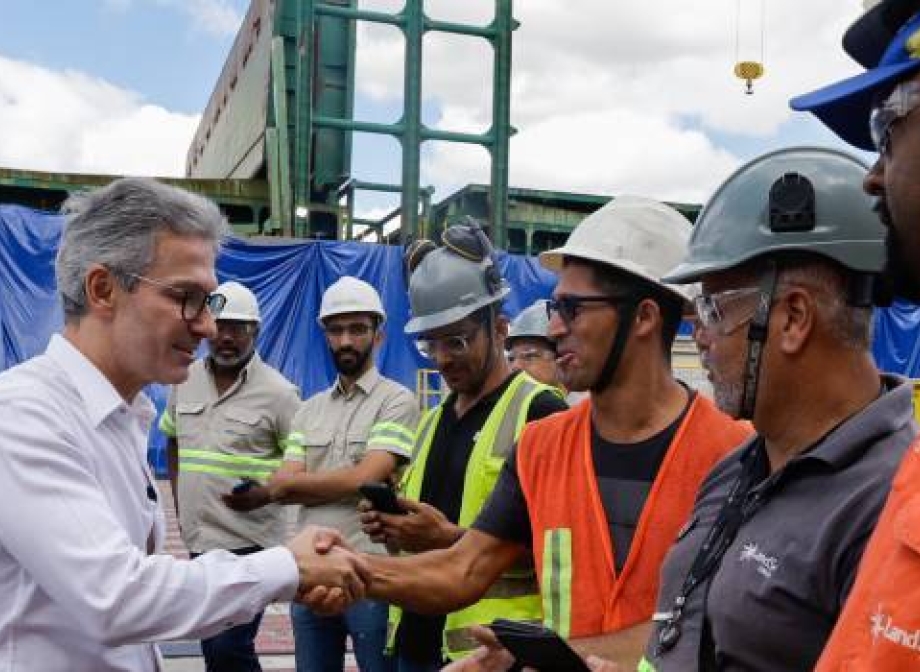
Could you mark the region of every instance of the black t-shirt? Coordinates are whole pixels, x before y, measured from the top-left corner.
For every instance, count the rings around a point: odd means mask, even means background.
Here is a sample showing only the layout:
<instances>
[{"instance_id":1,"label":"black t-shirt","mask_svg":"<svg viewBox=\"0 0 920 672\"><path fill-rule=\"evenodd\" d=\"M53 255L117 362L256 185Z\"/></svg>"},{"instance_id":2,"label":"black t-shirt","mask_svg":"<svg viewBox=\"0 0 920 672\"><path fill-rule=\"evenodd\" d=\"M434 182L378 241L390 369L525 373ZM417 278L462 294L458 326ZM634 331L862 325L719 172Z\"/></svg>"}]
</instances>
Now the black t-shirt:
<instances>
[{"instance_id":1,"label":"black t-shirt","mask_svg":"<svg viewBox=\"0 0 920 672\"><path fill-rule=\"evenodd\" d=\"M628 444L609 442L600 437L592 426L591 446L593 462L615 552L615 563L617 571L621 570L628 556L634 533L652 485L669 447L693 399L692 392L687 404L679 416L664 430L644 441ZM532 533L528 511L516 466L516 445L505 463L493 492L474 524L473 528L504 540L520 544L528 548L532 548Z\"/></svg>"},{"instance_id":2,"label":"black t-shirt","mask_svg":"<svg viewBox=\"0 0 920 672\"><path fill-rule=\"evenodd\" d=\"M431 443L431 447L426 463L420 500L437 508L452 522L456 524L460 513L466 469L477 436L495 405L517 374L512 374L496 389L481 399L460 418L456 416L453 394L445 403ZM396 637L396 648L398 655L417 662L438 662L442 660L442 635L446 617L416 614L410 611L404 611ZM548 391L537 395L529 405L527 421L536 420L567 408L565 402L557 394Z\"/></svg>"}]
</instances>

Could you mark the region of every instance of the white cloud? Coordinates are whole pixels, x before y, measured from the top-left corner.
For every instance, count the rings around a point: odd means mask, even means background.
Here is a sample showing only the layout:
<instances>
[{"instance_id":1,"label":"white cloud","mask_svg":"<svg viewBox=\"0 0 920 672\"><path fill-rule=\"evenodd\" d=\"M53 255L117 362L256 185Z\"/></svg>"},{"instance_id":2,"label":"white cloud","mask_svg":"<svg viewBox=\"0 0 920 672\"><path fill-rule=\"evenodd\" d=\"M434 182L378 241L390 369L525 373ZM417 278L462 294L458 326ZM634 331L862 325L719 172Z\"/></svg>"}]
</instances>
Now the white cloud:
<instances>
[{"instance_id":1,"label":"white cloud","mask_svg":"<svg viewBox=\"0 0 920 672\"><path fill-rule=\"evenodd\" d=\"M0 126L4 131L0 136L0 165L32 170L98 173L180 176L184 173L185 154L198 122L199 116L179 114L144 102L140 95L77 71L59 72L0 56Z\"/></svg>"},{"instance_id":2,"label":"white cloud","mask_svg":"<svg viewBox=\"0 0 920 672\"><path fill-rule=\"evenodd\" d=\"M237 9L235 5L240 4L224 0L156 0L164 4L174 6L188 15L197 29L220 36L231 36L236 34L242 21L243 15Z\"/></svg>"},{"instance_id":3,"label":"white cloud","mask_svg":"<svg viewBox=\"0 0 920 672\"><path fill-rule=\"evenodd\" d=\"M512 79L512 124L520 131L511 144L511 185L613 194L631 191L680 200L700 200L747 155L728 143L732 137L773 140L793 114L786 103L790 97L857 70L839 48L842 31L861 12L860 0L765 0L763 28L765 77L755 83L755 95L743 94L744 83L734 78L737 0L644 0L640 2L532 0L515 4L515 15L522 25L515 33ZM485 43L471 38L439 38L430 33L425 39L425 99L439 109L438 127L454 130L485 130L491 119L491 53ZM397 33L359 31L358 84L360 92L377 100L402 101L402 37ZM439 185L438 196L469 179L488 181L488 157L480 148L437 145L431 147L425 174ZM746 0L742 17L740 58L760 57L759 1ZM433 17L449 6L452 20L483 22L483 5L493 5L487 0L428 0L426 9Z\"/></svg>"},{"instance_id":4,"label":"white cloud","mask_svg":"<svg viewBox=\"0 0 920 672\"><path fill-rule=\"evenodd\" d=\"M132 6L141 2L152 2L157 5L171 8L184 14L191 20L192 27L196 30L218 36L231 36L235 35L242 21L243 14L240 8L244 8L248 3L243 0L103 0L105 6L116 12L124 12L129 10Z\"/></svg>"}]
</instances>

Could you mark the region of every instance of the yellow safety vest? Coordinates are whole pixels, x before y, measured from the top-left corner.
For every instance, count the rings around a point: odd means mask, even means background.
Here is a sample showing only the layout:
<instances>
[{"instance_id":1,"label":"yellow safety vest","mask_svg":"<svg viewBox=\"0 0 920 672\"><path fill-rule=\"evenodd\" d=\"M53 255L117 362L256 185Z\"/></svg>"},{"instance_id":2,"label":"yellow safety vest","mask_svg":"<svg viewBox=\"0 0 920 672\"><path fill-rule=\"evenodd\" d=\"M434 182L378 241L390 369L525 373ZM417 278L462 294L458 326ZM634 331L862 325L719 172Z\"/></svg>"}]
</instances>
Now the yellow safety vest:
<instances>
[{"instance_id":1,"label":"yellow safety vest","mask_svg":"<svg viewBox=\"0 0 920 672\"><path fill-rule=\"evenodd\" d=\"M466 468L463 495L458 525L467 528L471 526L493 490L504 462L524 427L531 402L538 395L546 391L562 395L556 388L539 383L523 373L516 376L499 399L479 433ZM501 576L489 589L482 599L470 606L447 615L444 633L444 654L454 661L472 652L479 644L469 633L470 626L490 623L497 617L528 621L539 621L542 616L541 600L532 559L530 555ZM404 475L401 486L405 497L419 501L433 437L443 410L443 404L425 413L416 433L414 460ZM392 604L389 609L387 651L393 652L396 634L402 615L402 609Z\"/></svg>"}]
</instances>

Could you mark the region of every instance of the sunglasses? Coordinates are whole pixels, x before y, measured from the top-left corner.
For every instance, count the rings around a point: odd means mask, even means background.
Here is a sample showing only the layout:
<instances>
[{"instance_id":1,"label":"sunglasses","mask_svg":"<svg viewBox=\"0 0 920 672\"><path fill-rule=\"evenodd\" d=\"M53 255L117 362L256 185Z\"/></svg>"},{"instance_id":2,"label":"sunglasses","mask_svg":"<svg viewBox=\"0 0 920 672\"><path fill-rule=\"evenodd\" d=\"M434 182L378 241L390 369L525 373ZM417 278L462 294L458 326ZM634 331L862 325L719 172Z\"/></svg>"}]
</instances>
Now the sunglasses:
<instances>
[{"instance_id":1,"label":"sunglasses","mask_svg":"<svg viewBox=\"0 0 920 672\"><path fill-rule=\"evenodd\" d=\"M630 296L595 295L591 296L585 295L565 295L551 298L546 303L547 317L551 320L554 314L558 314L564 323L568 326L586 309L590 307L617 306L629 300Z\"/></svg>"}]
</instances>

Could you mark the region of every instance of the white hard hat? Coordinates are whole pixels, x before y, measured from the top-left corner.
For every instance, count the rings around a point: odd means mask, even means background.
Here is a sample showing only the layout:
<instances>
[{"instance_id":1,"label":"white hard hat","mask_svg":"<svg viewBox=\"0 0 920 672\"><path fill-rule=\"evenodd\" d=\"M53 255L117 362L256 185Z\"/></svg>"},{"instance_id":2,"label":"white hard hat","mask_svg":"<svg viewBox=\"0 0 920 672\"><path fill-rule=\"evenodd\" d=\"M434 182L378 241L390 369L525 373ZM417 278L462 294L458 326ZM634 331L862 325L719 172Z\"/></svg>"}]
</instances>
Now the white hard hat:
<instances>
[{"instance_id":1,"label":"white hard hat","mask_svg":"<svg viewBox=\"0 0 920 672\"><path fill-rule=\"evenodd\" d=\"M219 320L234 320L261 323L260 312L258 302L254 294L246 286L234 281L229 281L220 285L215 292L224 296L227 301L217 318Z\"/></svg>"},{"instance_id":2,"label":"white hard hat","mask_svg":"<svg viewBox=\"0 0 920 672\"><path fill-rule=\"evenodd\" d=\"M382 323L386 321L386 314L379 296L377 292L370 284L352 276L343 276L327 288L323 295L317 320L322 327L325 319L338 315L352 313L369 313L377 315Z\"/></svg>"},{"instance_id":3,"label":"white hard hat","mask_svg":"<svg viewBox=\"0 0 920 672\"><path fill-rule=\"evenodd\" d=\"M604 264L646 280L686 300L690 298L685 287L661 282L661 278L685 258L692 226L689 221L674 209L660 202L637 196L624 195L616 198L584 219L572 232L564 246L541 253L539 257L541 264L550 270L558 272L563 266L563 257L579 258Z\"/></svg>"}]
</instances>

